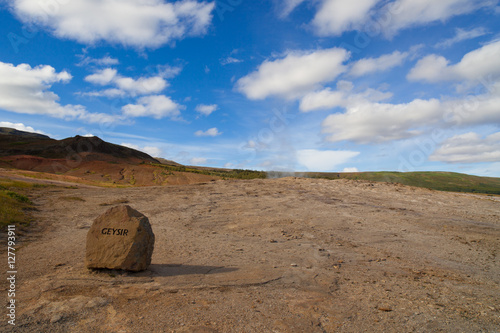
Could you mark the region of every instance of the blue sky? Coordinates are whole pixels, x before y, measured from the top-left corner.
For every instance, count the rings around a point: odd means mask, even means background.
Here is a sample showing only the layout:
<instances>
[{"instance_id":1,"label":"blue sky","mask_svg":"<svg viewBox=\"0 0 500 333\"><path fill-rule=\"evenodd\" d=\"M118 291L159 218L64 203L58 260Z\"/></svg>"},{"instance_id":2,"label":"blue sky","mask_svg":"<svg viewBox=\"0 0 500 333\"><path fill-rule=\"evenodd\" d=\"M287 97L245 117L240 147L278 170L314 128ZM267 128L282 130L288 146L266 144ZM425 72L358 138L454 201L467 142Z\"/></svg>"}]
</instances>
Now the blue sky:
<instances>
[{"instance_id":1,"label":"blue sky","mask_svg":"<svg viewBox=\"0 0 500 333\"><path fill-rule=\"evenodd\" d=\"M59 139L76 135L96 135L107 141L128 146L184 164L285 171L450 171L500 177L500 6L498 0L350 0L270 0L266 1L222 0L216 2L144 0L12 0L0 2L0 125L44 133Z\"/></svg>"}]
</instances>

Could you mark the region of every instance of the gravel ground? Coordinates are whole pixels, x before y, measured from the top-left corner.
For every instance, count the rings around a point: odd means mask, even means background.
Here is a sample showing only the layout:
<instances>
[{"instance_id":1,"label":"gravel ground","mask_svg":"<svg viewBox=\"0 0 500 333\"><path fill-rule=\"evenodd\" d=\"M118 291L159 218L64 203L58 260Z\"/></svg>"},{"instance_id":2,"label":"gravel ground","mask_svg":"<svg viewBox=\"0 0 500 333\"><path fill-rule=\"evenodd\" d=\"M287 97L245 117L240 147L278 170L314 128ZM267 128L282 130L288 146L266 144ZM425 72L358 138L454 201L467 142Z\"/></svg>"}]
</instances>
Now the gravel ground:
<instances>
[{"instance_id":1,"label":"gravel ground","mask_svg":"<svg viewBox=\"0 0 500 333\"><path fill-rule=\"evenodd\" d=\"M16 324L15 329L4 319L0 324L0 331L37 332L402 332L498 332L500 328L500 202L494 197L440 192L391 184L343 180L334 181L293 178L267 180L217 181L196 185L132 188L52 187L36 190L33 199L38 209L34 226L17 251ZM152 263L148 271L133 273L107 270L89 271L83 266L86 235L93 220L113 205L125 202L149 217L156 239ZM6 282L1 291L7 295Z\"/></svg>"}]
</instances>

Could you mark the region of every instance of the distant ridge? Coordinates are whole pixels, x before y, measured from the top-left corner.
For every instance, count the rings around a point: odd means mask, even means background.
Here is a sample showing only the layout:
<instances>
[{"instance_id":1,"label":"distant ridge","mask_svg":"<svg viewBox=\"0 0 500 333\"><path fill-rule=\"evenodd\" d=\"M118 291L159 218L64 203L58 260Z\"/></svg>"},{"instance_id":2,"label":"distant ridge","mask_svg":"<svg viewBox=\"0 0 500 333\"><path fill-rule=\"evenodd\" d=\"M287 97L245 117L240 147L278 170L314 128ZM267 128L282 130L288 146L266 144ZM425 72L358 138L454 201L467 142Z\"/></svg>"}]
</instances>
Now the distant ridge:
<instances>
[{"instance_id":1,"label":"distant ridge","mask_svg":"<svg viewBox=\"0 0 500 333\"><path fill-rule=\"evenodd\" d=\"M50 137L48 136L36 133L21 131L16 129L4 127L0 127L0 135L9 135L26 138L41 139L50 139Z\"/></svg>"},{"instance_id":2,"label":"distant ridge","mask_svg":"<svg viewBox=\"0 0 500 333\"><path fill-rule=\"evenodd\" d=\"M83 160L96 161L100 160L109 161L116 160L136 163L143 162L159 163L159 161L145 153L134 149L106 142L98 137L89 137L77 136L59 140L52 139L45 135L20 131L9 128L0 128L0 156L26 155L54 159L64 159L76 154L80 155Z\"/></svg>"}]
</instances>

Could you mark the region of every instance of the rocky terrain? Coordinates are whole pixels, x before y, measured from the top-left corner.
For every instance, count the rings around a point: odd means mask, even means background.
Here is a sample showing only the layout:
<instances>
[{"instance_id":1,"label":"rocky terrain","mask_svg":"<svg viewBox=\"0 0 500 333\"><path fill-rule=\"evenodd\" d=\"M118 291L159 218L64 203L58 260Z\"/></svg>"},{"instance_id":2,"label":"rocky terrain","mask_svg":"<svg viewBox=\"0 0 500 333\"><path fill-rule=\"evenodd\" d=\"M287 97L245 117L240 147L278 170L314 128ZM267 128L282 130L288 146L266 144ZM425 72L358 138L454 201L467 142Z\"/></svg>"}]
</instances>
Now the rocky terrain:
<instances>
[{"instance_id":1,"label":"rocky terrain","mask_svg":"<svg viewBox=\"0 0 500 333\"><path fill-rule=\"evenodd\" d=\"M0 325L1 332L376 332L498 332L500 328L500 203L498 197L440 192L392 184L363 181L285 178L264 180L220 180L191 185L124 188L102 188L79 184L54 183L50 187L34 189L30 197L38 210L34 212L35 222L21 241L17 254L17 324L14 328L3 319ZM125 203L149 217L156 239L152 263L147 271L135 273L108 270L90 271L84 267L86 235L94 219L112 206ZM1 293L7 294L7 287L4 282Z\"/></svg>"}]
</instances>

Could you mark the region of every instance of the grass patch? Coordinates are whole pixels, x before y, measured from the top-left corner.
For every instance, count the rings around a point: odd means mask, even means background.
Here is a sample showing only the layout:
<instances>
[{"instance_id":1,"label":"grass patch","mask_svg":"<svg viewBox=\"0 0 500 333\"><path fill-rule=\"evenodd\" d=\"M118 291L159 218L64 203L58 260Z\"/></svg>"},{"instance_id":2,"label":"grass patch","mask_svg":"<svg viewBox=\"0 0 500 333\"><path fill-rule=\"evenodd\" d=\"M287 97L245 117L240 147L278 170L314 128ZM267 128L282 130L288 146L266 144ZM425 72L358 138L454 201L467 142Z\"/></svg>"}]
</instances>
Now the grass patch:
<instances>
[{"instance_id":1,"label":"grass patch","mask_svg":"<svg viewBox=\"0 0 500 333\"><path fill-rule=\"evenodd\" d=\"M360 173L308 173L307 176L313 178L342 179L365 180L379 182L399 183L406 185L425 188L442 191L474 193L493 194L500 195L500 178L482 177L450 172L409 172L405 173L397 172L364 172Z\"/></svg>"},{"instance_id":2,"label":"grass patch","mask_svg":"<svg viewBox=\"0 0 500 333\"><path fill-rule=\"evenodd\" d=\"M263 179L267 178L267 174L262 171L244 170L238 169L228 170L230 171L222 170L198 169L182 166L175 166L160 164L152 163L151 165L162 168L168 171L173 172L184 172L200 174L219 177L223 178L240 179Z\"/></svg>"},{"instance_id":3,"label":"grass patch","mask_svg":"<svg viewBox=\"0 0 500 333\"><path fill-rule=\"evenodd\" d=\"M5 231L8 225L15 225L21 229L21 230L30 225L31 217L28 211L34 209L33 204L26 194L31 189L36 187L33 184L5 179L0 179L0 230Z\"/></svg>"},{"instance_id":4,"label":"grass patch","mask_svg":"<svg viewBox=\"0 0 500 333\"><path fill-rule=\"evenodd\" d=\"M19 193L7 190L6 192L5 190L5 194L13 199L18 201L19 202L28 204L32 204L31 200L26 196L22 194L19 194Z\"/></svg>"}]
</instances>

